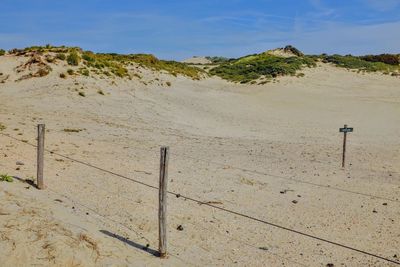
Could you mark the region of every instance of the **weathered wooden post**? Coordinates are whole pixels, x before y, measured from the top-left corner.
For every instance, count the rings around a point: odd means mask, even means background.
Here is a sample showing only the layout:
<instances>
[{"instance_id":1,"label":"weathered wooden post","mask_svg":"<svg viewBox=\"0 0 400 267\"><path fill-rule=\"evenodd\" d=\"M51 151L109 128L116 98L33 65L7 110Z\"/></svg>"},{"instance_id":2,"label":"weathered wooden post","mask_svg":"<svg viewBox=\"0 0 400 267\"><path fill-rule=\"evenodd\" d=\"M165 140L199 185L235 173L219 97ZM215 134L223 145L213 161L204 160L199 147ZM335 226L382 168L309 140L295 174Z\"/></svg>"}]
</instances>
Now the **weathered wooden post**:
<instances>
[{"instance_id":1,"label":"weathered wooden post","mask_svg":"<svg viewBox=\"0 0 400 267\"><path fill-rule=\"evenodd\" d=\"M43 179L44 161L44 149L45 129L45 125L43 124L38 124L37 129L38 129L37 146L37 185L38 189L44 189L45 187Z\"/></svg>"},{"instance_id":2,"label":"weathered wooden post","mask_svg":"<svg viewBox=\"0 0 400 267\"><path fill-rule=\"evenodd\" d=\"M160 169L159 192L159 214L158 212L159 220L159 254L160 258L165 258L167 255L167 196L167 192L168 170L169 147L161 147L160 164Z\"/></svg>"},{"instance_id":3,"label":"weathered wooden post","mask_svg":"<svg viewBox=\"0 0 400 267\"><path fill-rule=\"evenodd\" d=\"M339 132L343 132L344 133L343 146L342 163L342 168L346 167L345 166L345 159L346 149L347 137L347 133L352 132L353 132L353 128L346 127L348 126L345 123L344 128L340 128L339 131Z\"/></svg>"}]
</instances>

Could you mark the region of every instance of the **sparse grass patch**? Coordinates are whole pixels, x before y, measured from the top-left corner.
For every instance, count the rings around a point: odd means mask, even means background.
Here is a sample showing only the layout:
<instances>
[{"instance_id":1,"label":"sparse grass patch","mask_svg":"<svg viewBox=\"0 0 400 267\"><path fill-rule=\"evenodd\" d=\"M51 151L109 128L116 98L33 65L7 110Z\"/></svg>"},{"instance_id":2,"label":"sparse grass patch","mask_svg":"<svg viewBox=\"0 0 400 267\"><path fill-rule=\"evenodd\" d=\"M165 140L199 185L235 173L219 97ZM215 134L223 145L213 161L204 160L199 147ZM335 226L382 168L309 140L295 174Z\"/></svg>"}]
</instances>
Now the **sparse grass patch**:
<instances>
[{"instance_id":1,"label":"sparse grass patch","mask_svg":"<svg viewBox=\"0 0 400 267\"><path fill-rule=\"evenodd\" d=\"M89 76L89 70L87 69L83 69L82 71L82 75L87 76Z\"/></svg>"},{"instance_id":2,"label":"sparse grass patch","mask_svg":"<svg viewBox=\"0 0 400 267\"><path fill-rule=\"evenodd\" d=\"M56 56L56 58L63 61L66 60L66 57L64 53L57 53Z\"/></svg>"},{"instance_id":3,"label":"sparse grass patch","mask_svg":"<svg viewBox=\"0 0 400 267\"><path fill-rule=\"evenodd\" d=\"M6 174L0 174L0 181L13 182L13 177Z\"/></svg>"},{"instance_id":4,"label":"sparse grass patch","mask_svg":"<svg viewBox=\"0 0 400 267\"><path fill-rule=\"evenodd\" d=\"M4 124L0 123L0 131L2 131L6 129L6 126Z\"/></svg>"},{"instance_id":5,"label":"sparse grass patch","mask_svg":"<svg viewBox=\"0 0 400 267\"><path fill-rule=\"evenodd\" d=\"M77 51L74 50L70 52L67 58L67 63L70 65L74 66L78 66L81 59Z\"/></svg>"},{"instance_id":6,"label":"sparse grass patch","mask_svg":"<svg viewBox=\"0 0 400 267\"><path fill-rule=\"evenodd\" d=\"M49 74L52 70L52 68L48 66L41 68L37 71L37 75L40 77L43 77Z\"/></svg>"}]
</instances>

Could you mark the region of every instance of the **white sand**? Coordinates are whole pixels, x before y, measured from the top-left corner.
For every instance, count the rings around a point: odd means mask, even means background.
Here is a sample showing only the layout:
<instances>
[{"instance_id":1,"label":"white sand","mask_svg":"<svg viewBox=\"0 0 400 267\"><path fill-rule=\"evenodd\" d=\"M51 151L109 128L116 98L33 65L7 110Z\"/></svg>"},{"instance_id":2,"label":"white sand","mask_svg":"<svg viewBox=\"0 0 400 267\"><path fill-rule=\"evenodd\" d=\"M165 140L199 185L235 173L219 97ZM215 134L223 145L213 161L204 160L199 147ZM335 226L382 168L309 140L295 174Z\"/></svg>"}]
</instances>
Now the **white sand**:
<instances>
[{"instance_id":1,"label":"white sand","mask_svg":"<svg viewBox=\"0 0 400 267\"><path fill-rule=\"evenodd\" d=\"M305 71L305 78L288 77L263 86L236 85L214 78L198 81L140 70L147 85L138 80L106 80L82 77L62 79L57 76L66 66L52 66L53 71L49 76L14 82L19 76L12 70L17 65L15 57L0 57L0 72L11 76L5 83L0 83L0 121L8 128L2 132L35 144L36 124L44 122L47 127L46 148L156 186L158 181L159 146L170 145L169 190L201 200L219 202L218 206L236 211L303 232L373 253L392 260L399 260L400 253L400 79L378 74L358 74L326 65ZM158 249L157 191L54 155L46 154L45 179L48 189L39 191L22 182L0 183L0 262L2 266L159 266L325 266L329 263L339 266L395 266L387 262L353 251L271 226L170 196L168 210L169 258L164 261L137 247L149 244L151 249ZM35 177L35 148L0 135L0 172L24 178ZM348 166L345 171L340 168L342 136L337 130L346 123L355 128L348 141ZM129 239L131 244L106 235L104 230ZM80 133L65 133L64 128L83 129ZM16 160L22 161L26 164L16 171ZM86 97L80 97L75 89L85 91ZM178 225L183 225L184 231L176 231ZM98 89L103 90L107 95L98 95ZM171 88L165 85L166 80L172 82Z\"/></svg>"}]
</instances>

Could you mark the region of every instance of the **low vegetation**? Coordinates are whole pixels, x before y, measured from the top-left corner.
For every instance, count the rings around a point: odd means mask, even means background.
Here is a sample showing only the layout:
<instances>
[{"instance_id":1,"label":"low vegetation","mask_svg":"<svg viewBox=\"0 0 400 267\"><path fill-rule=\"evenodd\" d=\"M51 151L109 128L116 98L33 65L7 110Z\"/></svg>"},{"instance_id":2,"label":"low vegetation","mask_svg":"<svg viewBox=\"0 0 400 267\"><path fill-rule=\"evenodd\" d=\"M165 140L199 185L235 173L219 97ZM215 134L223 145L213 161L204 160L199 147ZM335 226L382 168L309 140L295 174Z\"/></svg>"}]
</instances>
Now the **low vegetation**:
<instances>
[{"instance_id":1,"label":"low vegetation","mask_svg":"<svg viewBox=\"0 0 400 267\"><path fill-rule=\"evenodd\" d=\"M66 59L68 64L74 66L78 66L81 59L81 58L77 51L75 50L74 50L70 52Z\"/></svg>"},{"instance_id":2,"label":"low vegetation","mask_svg":"<svg viewBox=\"0 0 400 267\"><path fill-rule=\"evenodd\" d=\"M19 55L20 54L24 54L32 52L39 53L69 53L73 51L79 51L80 53L81 49L78 47L74 47L58 46L54 46L47 44L49 45L43 46L35 46L27 47L23 49L19 49L15 48L10 50L9 53L11 54L15 54Z\"/></svg>"},{"instance_id":3,"label":"low vegetation","mask_svg":"<svg viewBox=\"0 0 400 267\"><path fill-rule=\"evenodd\" d=\"M5 54L6 51L4 49L0 49L0 56L6 55Z\"/></svg>"},{"instance_id":4,"label":"low vegetation","mask_svg":"<svg viewBox=\"0 0 400 267\"><path fill-rule=\"evenodd\" d=\"M361 56L360 58L363 60L371 62L380 62L391 65L399 65L400 63L400 55L388 54L382 54L378 55L371 55Z\"/></svg>"},{"instance_id":5,"label":"low vegetation","mask_svg":"<svg viewBox=\"0 0 400 267\"><path fill-rule=\"evenodd\" d=\"M211 57L207 56L208 57L204 57L208 60L211 61L212 64L218 64L225 63L229 61L233 61L235 59L231 59L224 57L215 56Z\"/></svg>"},{"instance_id":6,"label":"low vegetation","mask_svg":"<svg viewBox=\"0 0 400 267\"><path fill-rule=\"evenodd\" d=\"M396 72L400 71L400 67L399 64L396 64L396 55L389 55L367 56L363 56L361 57L349 55L344 56L340 55L321 55L320 57L323 63L331 63L337 66L349 69L353 69L361 71L370 72L381 72L386 74L390 74L392 72Z\"/></svg>"},{"instance_id":7,"label":"low vegetation","mask_svg":"<svg viewBox=\"0 0 400 267\"><path fill-rule=\"evenodd\" d=\"M57 53L56 56L57 59L62 60L66 60L66 55L63 53Z\"/></svg>"},{"instance_id":8,"label":"low vegetation","mask_svg":"<svg viewBox=\"0 0 400 267\"><path fill-rule=\"evenodd\" d=\"M269 78L274 78L279 76L290 75L295 76L296 72L306 67L312 67L316 66L316 60L310 57L303 56L283 57L263 53L248 56L233 60L229 60L210 70L211 74L233 82L248 83L262 77Z\"/></svg>"},{"instance_id":9,"label":"low vegetation","mask_svg":"<svg viewBox=\"0 0 400 267\"><path fill-rule=\"evenodd\" d=\"M234 82L258 84L264 84L279 76L289 75L303 78L304 74L301 70L308 67L314 67L319 62L329 63L339 67L366 72L380 72L396 76L400 76L400 55L385 54L360 56L322 55L311 56L305 55L299 50L292 46L269 51L265 53L251 55L235 59L222 57L206 57L212 66L195 67L188 64L173 61L161 60L150 54L130 54L126 55L113 53L96 53L89 51L84 51L77 47L54 46L48 45L44 46L34 46L21 49L11 49L8 54L17 55L30 55L34 63L40 65L40 70L28 77L44 77L52 70L49 63L55 64L59 61L65 61L71 66L77 66L67 70L65 74L60 74L60 78L66 78L66 73L70 75L95 76L127 78L137 78L141 80L142 76L133 70L139 66L155 71L163 72L175 76L182 75L197 80L209 74L218 76L224 79ZM5 53L4 49L0 51L0 55ZM167 82L166 86L171 86L171 82Z\"/></svg>"},{"instance_id":10,"label":"low vegetation","mask_svg":"<svg viewBox=\"0 0 400 267\"><path fill-rule=\"evenodd\" d=\"M0 131L2 131L6 129L6 126L1 123L0 124Z\"/></svg>"},{"instance_id":11,"label":"low vegetation","mask_svg":"<svg viewBox=\"0 0 400 267\"><path fill-rule=\"evenodd\" d=\"M348 55L344 56L340 55L327 55L311 56L305 55L299 50L292 46L287 46L279 50L289 56L281 56L277 54L267 52L265 53L251 55L235 59L230 59L218 57L206 57L217 66L211 69L209 73L233 82L248 83L254 84L257 79L266 78L258 84L265 84L272 78L280 76L289 75L299 77L303 77L305 74L299 71L306 67L315 67L317 62L330 63L338 67L357 70L361 72L380 72L384 74L390 74L393 76L399 76L400 72L400 55L386 54L376 55L356 56Z\"/></svg>"},{"instance_id":12,"label":"low vegetation","mask_svg":"<svg viewBox=\"0 0 400 267\"><path fill-rule=\"evenodd\" d=\"M186 64L174 61L159 60L155 56L147 54L132 54L128 55L114 54L106 54L100 53L84 52L82 57L85 65L99 69L104 69L108 72L109 71L116 76L121 77L125 77L129 76L127 66L131 65L135 63L142 67L157 71L164 71L174 76L181 75L189 77L193 79L200 79L205 72L197 68L189 66Z\"/></svg>"},{"instance_id":13,"label":"low vegetation","mask_svg":"<svg viewBox=\"0 0 400 267\"><path fill-rule=\"evenodd\" d=\"M13 177L6 174L0 174L0 181L13 182Z\"/></svg>"}]
</instances>

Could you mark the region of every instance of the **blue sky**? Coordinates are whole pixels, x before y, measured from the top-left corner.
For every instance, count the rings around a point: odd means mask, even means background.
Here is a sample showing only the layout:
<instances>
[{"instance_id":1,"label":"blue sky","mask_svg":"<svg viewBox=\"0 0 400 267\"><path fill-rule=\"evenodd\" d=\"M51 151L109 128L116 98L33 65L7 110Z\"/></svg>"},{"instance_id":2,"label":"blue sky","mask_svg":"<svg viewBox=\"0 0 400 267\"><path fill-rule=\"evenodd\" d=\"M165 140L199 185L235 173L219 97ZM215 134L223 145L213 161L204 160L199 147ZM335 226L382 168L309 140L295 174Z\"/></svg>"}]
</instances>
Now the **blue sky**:
<instances>
[{"instance_id":1,"label":"blue sky","mask_svg":"<svg viewBox=\"0 0 400 267\"><path fill-rule=\"evenodd\" d=\"M0 48L9 49L16 47L20 48L33 45L44 45L48 43L58 45L79 46L85 49L100 52L139 53L152 53L161 58L179 60L195 55L217 55L229 57L237 57L291 44L310 54L325 53L357 54L380 53L400 53L400 0L227 0L163 0L24 0L0 0Z\"/></svg>"}]
</instances>

